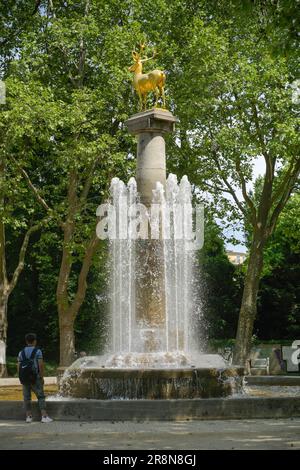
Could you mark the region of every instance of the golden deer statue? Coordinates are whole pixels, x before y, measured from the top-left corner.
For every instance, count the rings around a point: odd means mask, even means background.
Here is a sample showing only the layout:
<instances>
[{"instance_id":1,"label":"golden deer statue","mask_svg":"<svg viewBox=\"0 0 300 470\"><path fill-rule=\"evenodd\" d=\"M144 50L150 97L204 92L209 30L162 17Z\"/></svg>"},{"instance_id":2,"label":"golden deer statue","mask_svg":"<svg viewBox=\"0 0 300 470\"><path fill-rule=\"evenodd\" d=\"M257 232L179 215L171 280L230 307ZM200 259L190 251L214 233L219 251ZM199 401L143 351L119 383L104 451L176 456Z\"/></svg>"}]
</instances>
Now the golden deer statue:
<instances>
[{"instance_id":1,"label":"golden deer statue","mask_svg":"<svg viewBox=\"0 0 300 470\"><path fill-rule=\"evenodd\" d=\"M139 97L140 106L140 110L146 110L147 104L147 94L151 92L155 92L155 103L154 107L158 106L158 99L162 98L163 108L165 108L165 98L164 87L166 79L166 76L164 72L160 70L154 70L146 74L142 74L142 65L143 63L152 59L158 54L155 51L152 57L142 59L142 54L145 47L145 44L140 44L140 52L133 51L132 56L134 60L134 64L129 68L129 71L134 73L133 85Z\"/></svg>"}]
</instances>

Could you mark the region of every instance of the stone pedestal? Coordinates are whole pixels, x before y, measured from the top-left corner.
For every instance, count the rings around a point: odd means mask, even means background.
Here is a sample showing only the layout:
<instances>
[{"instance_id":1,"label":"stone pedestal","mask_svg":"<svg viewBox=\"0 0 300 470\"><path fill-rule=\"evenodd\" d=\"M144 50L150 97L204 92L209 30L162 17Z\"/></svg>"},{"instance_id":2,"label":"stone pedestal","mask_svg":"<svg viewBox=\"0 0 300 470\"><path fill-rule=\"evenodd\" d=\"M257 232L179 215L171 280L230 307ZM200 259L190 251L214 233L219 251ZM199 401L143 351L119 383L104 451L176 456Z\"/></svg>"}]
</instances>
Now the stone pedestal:
<instances>
[{"instance_id":1,"label":"stone pedestal","mask_svg":"<svg viewBox=\"0 0 300 470\"><path fill-rule=\"evenodd\" d=\"M163 258L163 240L136 240L136 318L137 326L144 340L144 351L151 352L161 351L164 347L163 340L165 336L164 329L166 319L165 308L165 282ZM136 172L137 188L140 195L140 202L149 208L151 204L154 190L158 181L165 187L166 179L166 159L164 134L174 131L176 119L170 111L155 108L154 109L136 114L125 122L130 133L137 136L137 168Z\"/></svg>"},{"instance_id":2,"label":"stone pedestal","mask_svg":"<svg viewBox=\"0 0 300 470\"><path fill-rule=\"evenodd\" d=\"M177 118L173 116L171 112L157 108L151 110L135 114L125 122L130 133L137 136L137 169L136 174L137 184L137 188L141 196L141 202L147 206L151 204L152 198L152 190L155 189L156 181L165 185L166 179L166 164L165 145L164 134L173 132Z\"/></svg>"}]
</instances>

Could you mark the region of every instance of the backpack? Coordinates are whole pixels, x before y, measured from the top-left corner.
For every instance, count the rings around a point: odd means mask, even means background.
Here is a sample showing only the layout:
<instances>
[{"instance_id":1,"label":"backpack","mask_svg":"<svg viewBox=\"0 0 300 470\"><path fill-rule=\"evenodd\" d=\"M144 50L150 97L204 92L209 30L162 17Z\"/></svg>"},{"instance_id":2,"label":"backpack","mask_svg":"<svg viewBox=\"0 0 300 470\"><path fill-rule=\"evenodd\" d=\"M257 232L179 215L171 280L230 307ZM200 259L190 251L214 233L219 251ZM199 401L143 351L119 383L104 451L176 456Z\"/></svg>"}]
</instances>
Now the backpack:
<instances>
[{"instance_id":1,"label":"backpack","mask_svg":"<svg viewBox=\"0 0 300 470\"><path fill-rule=\"evenodd\" d=\"M21 360L19 364L19 379L21 383L21 384L26 385L33 384L36 382L37 376L37 371L35 367L34 360L36 354L38 349L34 348L29 358L27 358L25 354L25 350L23 349L21 353Z\"/></svg>"}]
</instances>

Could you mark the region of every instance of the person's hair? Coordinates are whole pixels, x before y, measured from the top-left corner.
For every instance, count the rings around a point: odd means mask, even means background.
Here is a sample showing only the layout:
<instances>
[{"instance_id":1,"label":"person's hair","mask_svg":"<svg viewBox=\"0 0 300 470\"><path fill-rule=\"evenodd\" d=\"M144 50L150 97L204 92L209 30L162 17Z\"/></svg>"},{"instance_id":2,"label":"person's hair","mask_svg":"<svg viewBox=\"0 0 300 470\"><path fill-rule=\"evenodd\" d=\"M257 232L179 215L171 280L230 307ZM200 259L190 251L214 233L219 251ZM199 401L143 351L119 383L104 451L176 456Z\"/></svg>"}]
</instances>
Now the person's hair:
<instances>
[{"instance_id":1,"label":"person's hair","mask_svg":"<svg viewBox=\"0 0 300 470\"><path fill-rule=\"evenodd\" d=\"M31 344L35 341L36 341L37 337L35 333L29 333L25 335L25 339L26 343Z\"/></svg>"}]
</instances>

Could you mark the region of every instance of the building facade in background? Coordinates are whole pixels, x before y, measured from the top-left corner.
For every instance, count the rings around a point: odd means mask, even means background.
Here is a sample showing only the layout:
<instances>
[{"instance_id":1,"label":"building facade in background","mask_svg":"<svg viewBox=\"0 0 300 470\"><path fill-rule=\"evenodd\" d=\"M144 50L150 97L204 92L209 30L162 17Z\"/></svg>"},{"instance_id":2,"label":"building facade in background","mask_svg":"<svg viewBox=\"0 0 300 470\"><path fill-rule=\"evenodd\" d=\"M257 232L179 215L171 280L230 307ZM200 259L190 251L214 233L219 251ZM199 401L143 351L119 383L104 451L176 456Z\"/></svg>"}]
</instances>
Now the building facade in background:
<instances>
[{"instance_id":1,"label":"building facade in background","mask_svg":"<svg viewBox=\"0 0 300 470\"><path fill-rule=\"evenodd\" d=\"M226 252L229 260L232 264L237 265L243 264L246 259L247 255L247 253L234 251L229 250Z\"/></svg>"}]
</instances>

